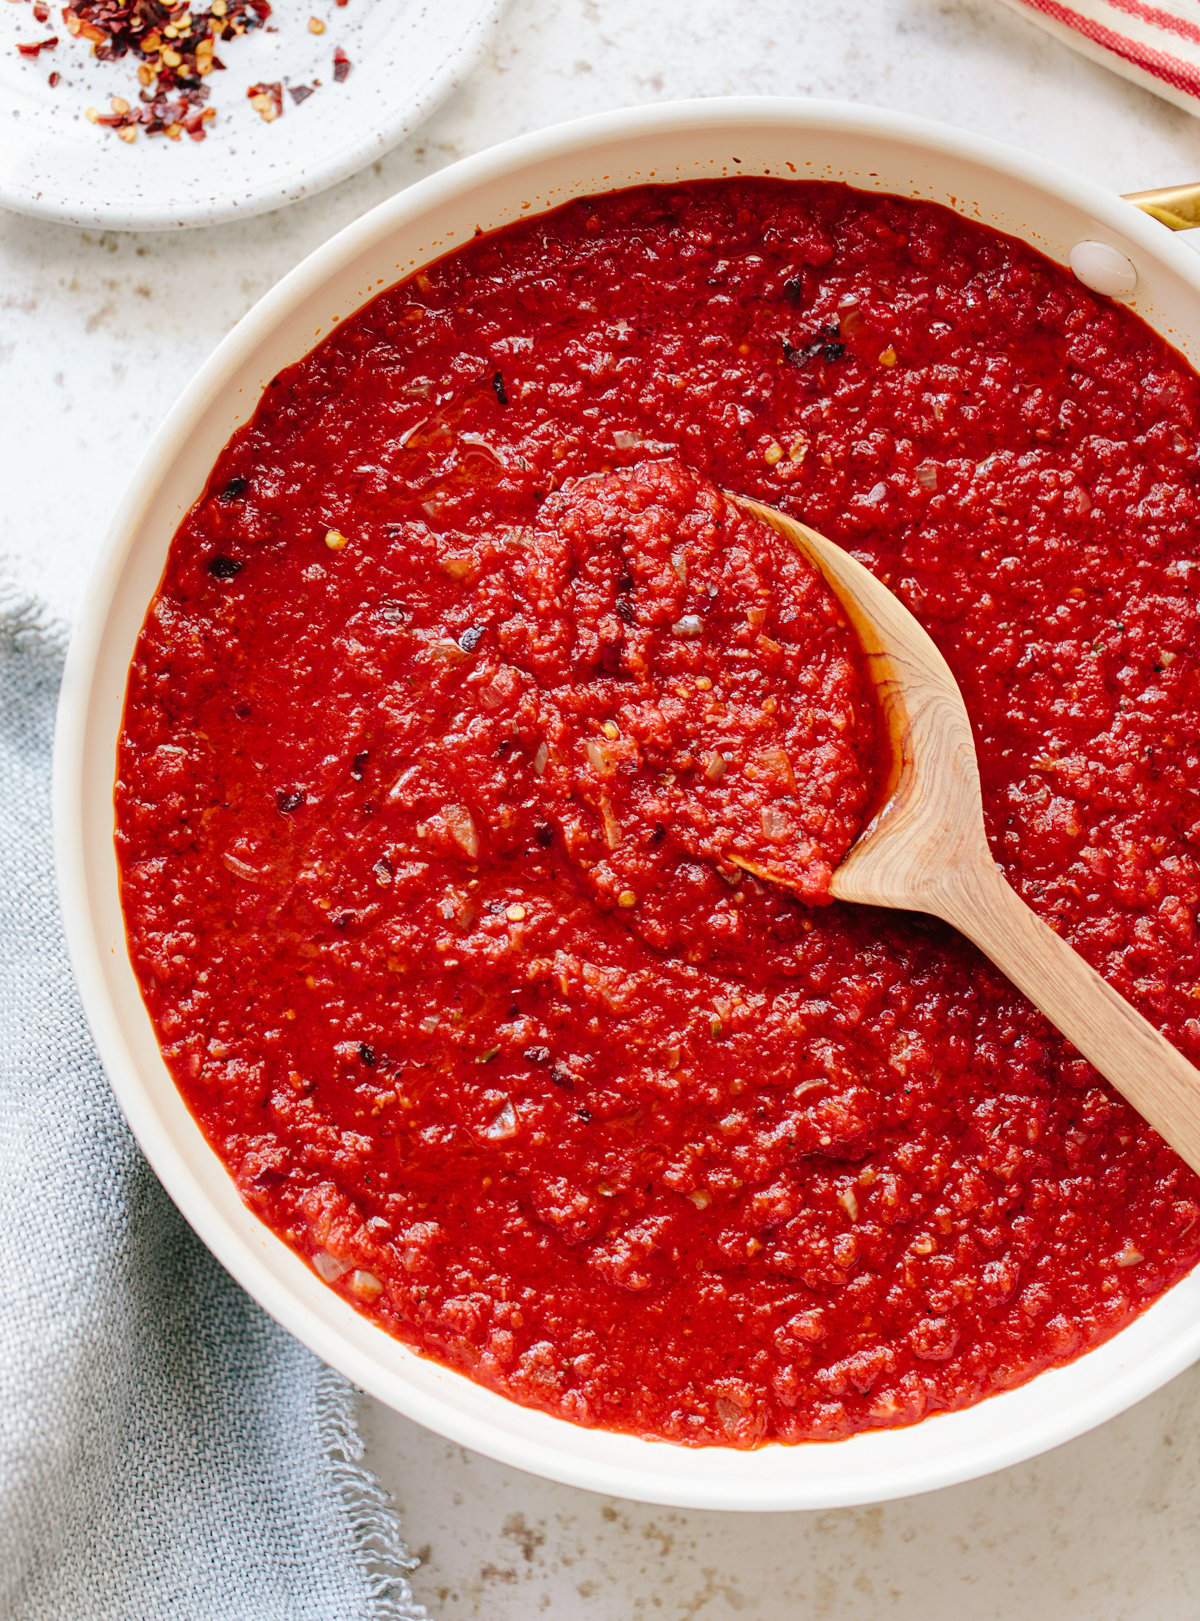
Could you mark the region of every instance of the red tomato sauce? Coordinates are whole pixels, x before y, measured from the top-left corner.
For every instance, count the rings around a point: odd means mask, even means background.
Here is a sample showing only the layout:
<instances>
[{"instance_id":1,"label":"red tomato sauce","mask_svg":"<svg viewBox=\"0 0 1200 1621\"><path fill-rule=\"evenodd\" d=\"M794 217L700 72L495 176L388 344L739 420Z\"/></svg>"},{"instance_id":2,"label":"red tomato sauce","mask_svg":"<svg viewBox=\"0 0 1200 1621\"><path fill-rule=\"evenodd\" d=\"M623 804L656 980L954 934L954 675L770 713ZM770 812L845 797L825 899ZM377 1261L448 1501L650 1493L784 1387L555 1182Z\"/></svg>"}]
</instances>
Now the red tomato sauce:
<instances>
[{"instance_id":1,"label":"red tomato sauce","mask_svg":"<svg viewBox=\"0 0 1200 1621\"><path fill-rule=\"evenodd\" d=\"M822 185L750 181L649 188L582 201L475 241L372 302L271 384L178 532L131 669L115 801L129 946L168 1066L248 1204L338 1290L415 1348L522 1402L586 1423L696 1444L832 1439L966 1405L1098 1345L1200 1259L1200 1185L1162 1142L968 944L929 919L826 903L829 873L867 812L879 743L852 642L822 584L711 488L744 492L806 519L869 565L930 629L960 680L976 731L991 846L1017 891L1189 1055L1200 1060L1200 632L1195 597L1200 384L1163 340L1023 245L928 205ZM770 848L795 860L795 893L740 872Z\"/></svg>"},{"instance_id":2,"label":"red tomato sauce","mask_svg":"<svg viewBox=\"0 0 1200 1621\"><path fill-rule=\"evenodd\" d=\"M543 503L527 549L518 549L510 571L518 611L496 624L497 649L508 666L527 674L525 714L515 725L532 748L545 817L561 834L566 857L601 904L645 905L639 932L663 950L678 944L672 878L684 857L714 864L733 887L747 866L770 875L812 904L827 901L832 872L860 830L876 777L876 712L854 635L822 575L777 533L678 462L662 461L578 480Z\"/></svg>"}]
</instances>

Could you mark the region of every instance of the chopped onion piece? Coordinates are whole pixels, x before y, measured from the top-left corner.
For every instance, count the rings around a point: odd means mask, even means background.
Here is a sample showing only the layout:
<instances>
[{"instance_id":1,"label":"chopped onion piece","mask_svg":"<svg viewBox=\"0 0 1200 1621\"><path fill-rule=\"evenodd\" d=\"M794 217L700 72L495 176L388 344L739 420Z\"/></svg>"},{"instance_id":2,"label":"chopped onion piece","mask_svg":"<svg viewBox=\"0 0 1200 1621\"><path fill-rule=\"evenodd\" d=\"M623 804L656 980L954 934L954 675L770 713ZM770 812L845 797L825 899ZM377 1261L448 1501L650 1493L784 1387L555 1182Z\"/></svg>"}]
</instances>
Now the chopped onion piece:
<instances>
[{"instance_id":1,"label":"chopped onion piece","mask_svg":"<svg viewBox=\"0 0 1200 1621\"><path fill-rule=\"evenodd\" d=\"M538 747L533 758L533 771L539 777L544 776L548 760L548 746L544 740Z\"/></svg>"},{"instance_id":2,"label":"chopped onion piece","mask_svg":"<svg viewBox=\"0 0 1200 1621\"><path fill-rule=\"evenodd\" d=\"M726 1432L732 1434L744 1420L746 1416L745 1408L723 1396L719 1396L716 1402L716 1411Z\"/></svg>"},{"instance_id":3,"label":"chopped onion piece","mask_svg":"<svg viewBox=\"0 0 1200 1621\"><path fill-rule=\"evenodd\" d=\"M506 466L503 458L488 440L481 435L469 432L459 434L459 444L470 447L469 451L462 453L462 459L466 459L467 454L473 454L489 459L495 464L502 468Z\"/></svg>"},{"instance_id":4,"label":"chopped onion piece","mask_svg":"<svg viewBox=\"0 0 1200 1621\"><path fill-rule=\"evenodd\" d=\"M351 1269L352 1263L335 1257L325 1250L317 1250L313 1256L313 1266L318 1275L327 1283L335 1282Z\"/></svg>"},{"instance_id":5,"label":"chopped onion piece","mask_svg":"<svg viewBox=\"0 0 1200 1621\"><path fill-rule=\"evenodd\" d=\"M622 841L622 827L613 812L607 794L601 796L601 813L606 844L610 850L616 850Z\"/></svg>"},{"instance_id":6,"label":"chopped onion piece","mask_svg":"<svg viewBox=\"0 0 1200 1621\"><path fill-rule=\"evenodd\" d=\"M585 751L588 761L596 772L602 776L610 776L616 771L617 761L613 751L602 742L596 739L588 739L585 744Z\"/></svg>"},{"instance_id":7,"label":"chopped onion piece","mask_svg":"<svg viewBox=\"0 0 1200 1621\"><path fill-rule=\"evenodd\" d=\"M348 1288L357 1298L367 1303L375 1301L383 1291L383 1284L376 1275L368 1270L356 1269L350 1277Z\"/></svg>"},{"instance_id":8,"label":"chopped onion piece","mask_svg":"<svg viewBox=\"0 0 1200 1621\"><path fill-rule=\"evenodd\" d=\"M484 1135L493 1140L503 1140L516 1136L519 1126L519 1121L513 1102L507 1101L490 1123L484 1130Z\"/></svg>"},{"instance_id":9,"label":"chopped onion piece","mask_svg":"<svg viewBox=\"0 0 1200 1621\"><path fill-rule=\"evenodd\" d=\"M775 806L767 806L761 810L760 819L763 836L773 842L780 842L788 836L790 827L789 820L785 812Z\"/></svg>"},{"instance_id":10,"label":"chopped onion piece","mask_svg":"<svg viewBox=\"0 0 1200 1621\"><path fill-rule=\"evenodd\" d=\"M457 641L446 639L440 639L429 644L429 652L434 656L450 664L459 664L465 661L467 654Z\"/></svg>"},{"instance_id":11,"label":"chopped onion piece","mask_svg":"<svg viewBox=\"0 0 1200 1621\"><path fill-rule=\"evenodd\" d=\"M247 881L258 883L264 882L265 875L257 869L236 857L226 850L221 857L223 864L235 875Z\"/></svg>"},{"instance_id":12,"label":"chopped onion piece","mask_svg":"<svg viewBox=\"0 0 1200 1621\"><path fill-rule=\"evenodd\" d=\"M672 627L673 634L678 638L687 639L698 637L703 633L703 622L699 615L693 614L684 614Z\"/></svg>"},{"instance_id":13,"label":"chopped onion piece","mask_svg":"<svg viewBox=\"0 0 1200 1621\"><path fill-rule=\"evenodd\" d=\"M476 824L469 810L462 807L450 805L444 813L446 826L455 841L469 858L473 860L478 857L480 845Z\"/></svg>"}]
</instances>

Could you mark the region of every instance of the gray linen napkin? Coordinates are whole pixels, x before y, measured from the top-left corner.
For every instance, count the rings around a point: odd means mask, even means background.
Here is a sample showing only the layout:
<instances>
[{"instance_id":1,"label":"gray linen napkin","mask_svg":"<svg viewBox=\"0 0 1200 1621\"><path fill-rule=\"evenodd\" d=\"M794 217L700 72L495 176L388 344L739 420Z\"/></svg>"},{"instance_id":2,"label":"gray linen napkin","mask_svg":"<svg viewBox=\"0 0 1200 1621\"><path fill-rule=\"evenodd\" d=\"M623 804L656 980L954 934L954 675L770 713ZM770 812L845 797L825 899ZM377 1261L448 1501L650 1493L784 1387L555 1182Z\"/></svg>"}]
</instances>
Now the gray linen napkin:
<instances>
[{"instance_id":1,"label":"gray linen napkin","mask_svg":"<svg viewBox=\"0 0 1200 1621\"><path fill-rule=\"evenodd\" d=\"M346 1621L426 1618L403 1574L410 1567L384 1495L361 1466L351 1387L276 1326L223 1271L176 1211L133 1142L94 1053L69 971L53 885L49 801L49 756L64 637L0 584L0 1617L7 1621Z\"/></svg>"}]
</instances>

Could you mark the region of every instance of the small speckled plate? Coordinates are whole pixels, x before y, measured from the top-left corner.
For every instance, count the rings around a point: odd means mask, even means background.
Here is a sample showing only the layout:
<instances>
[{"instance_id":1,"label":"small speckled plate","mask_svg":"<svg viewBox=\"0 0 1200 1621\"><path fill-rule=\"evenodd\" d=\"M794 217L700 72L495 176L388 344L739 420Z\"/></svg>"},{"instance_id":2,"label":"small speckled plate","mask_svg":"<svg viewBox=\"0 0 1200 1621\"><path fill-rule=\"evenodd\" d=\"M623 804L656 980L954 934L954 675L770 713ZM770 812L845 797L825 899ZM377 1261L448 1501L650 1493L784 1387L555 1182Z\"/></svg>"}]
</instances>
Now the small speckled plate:
<instances>
[{"instance_id":1,"label":"small speckled plate","mask_svg":"<svg viewBox=\"0 0 1200 1621\"><path fill-rule=\"evenodd\" d=\"M49 24L39 25L25 0L0 5L0 205L75 225L119 229L161 229L223 222L263 212L318 191L365 166L410 134L471 69L502 13L506 0L347 0L279 0L269 26L218 47L226 70L209 78L216 115L203 142L140 133L130 144L85 117L89 106L107 114L112 97L137 100L136 57L105 63L94 60L87 44L66 34L57 2ZM259 116L246 94L255 83L282 83L283 115L268 124ZM27 59L15 46L59 34L58 47ZM334 50L340 48L350 60L350 71L342 83L334 81ZM288 87L316 86L315 92L297 104ZM326 25L320 34L309 31L310 17Z\"/></svg>"}]
</instances>

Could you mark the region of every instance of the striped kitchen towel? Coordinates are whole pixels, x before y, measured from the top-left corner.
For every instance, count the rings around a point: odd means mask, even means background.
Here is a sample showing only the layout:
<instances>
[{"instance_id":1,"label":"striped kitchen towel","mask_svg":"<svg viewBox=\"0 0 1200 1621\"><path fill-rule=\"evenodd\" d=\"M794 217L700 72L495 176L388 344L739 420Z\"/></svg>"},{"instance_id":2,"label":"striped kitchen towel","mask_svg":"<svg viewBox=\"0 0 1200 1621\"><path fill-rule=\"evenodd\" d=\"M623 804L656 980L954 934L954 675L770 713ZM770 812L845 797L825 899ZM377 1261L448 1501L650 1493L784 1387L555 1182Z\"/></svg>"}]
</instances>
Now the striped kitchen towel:
<instances>
[{"instance_id":1,"label":"striped kitchen towel","mask_svg":"<svg viewBox=\"0 0 1200 1621\"><path fill-rule=\"evenodd\" d=\"M1196 0L1158 0L1153 5L1145 0L1003 0L1013 10L1038 23L1063 42L1190 111L1200 111L1200 3Z\"/></svg>"}]
</instances>

